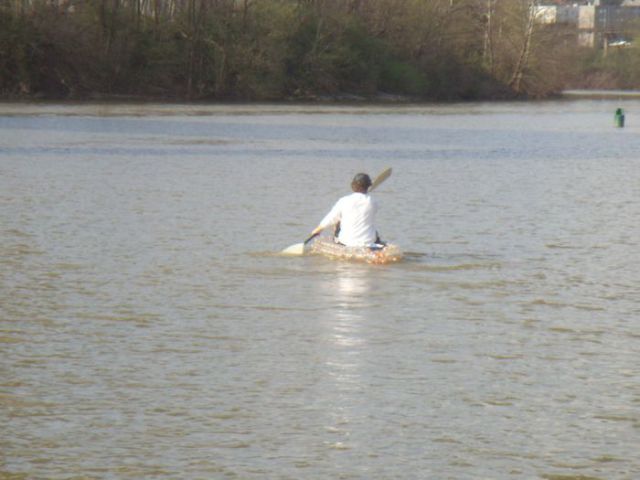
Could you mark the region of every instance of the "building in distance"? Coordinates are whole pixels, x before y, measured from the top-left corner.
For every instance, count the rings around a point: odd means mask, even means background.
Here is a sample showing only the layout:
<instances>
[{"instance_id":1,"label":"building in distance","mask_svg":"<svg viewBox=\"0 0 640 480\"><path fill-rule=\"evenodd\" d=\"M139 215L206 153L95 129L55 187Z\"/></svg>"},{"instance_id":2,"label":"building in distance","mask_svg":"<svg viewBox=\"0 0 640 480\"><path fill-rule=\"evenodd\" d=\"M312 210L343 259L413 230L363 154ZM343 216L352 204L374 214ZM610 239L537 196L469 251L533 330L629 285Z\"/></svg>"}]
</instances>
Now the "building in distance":
<instances>
[{"instance_id":1,"label":"building in distance","mask_svg":"<svg viewBox=\"0 0 640 480\"><path fill-rule=\"evenodd\" d=\"M551 0L533 8L536 21L543 24L556 24L577 29L578 45L595 48L602 48L626 46L630 44L632 40L630 33L640 22L640 0L589 0L579 1Z\"/></svg>"}]
</instances>

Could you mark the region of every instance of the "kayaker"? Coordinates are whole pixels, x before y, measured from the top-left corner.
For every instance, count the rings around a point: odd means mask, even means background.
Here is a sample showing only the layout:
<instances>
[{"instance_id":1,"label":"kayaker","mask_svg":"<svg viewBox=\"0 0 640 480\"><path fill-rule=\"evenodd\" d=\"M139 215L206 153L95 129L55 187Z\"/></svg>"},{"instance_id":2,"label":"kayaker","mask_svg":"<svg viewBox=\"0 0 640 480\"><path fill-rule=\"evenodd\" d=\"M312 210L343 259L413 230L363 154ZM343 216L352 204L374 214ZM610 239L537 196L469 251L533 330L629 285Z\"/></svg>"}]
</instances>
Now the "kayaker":
<instances>
[{"instance_id":1,"label":"kayaker","mask_svg":"<svg viewBox=\"0 0 640 480\"><path fill-rule=\"evenodd\" d=\"M336 241L346 246L353 247L363 246L376 247L381 243L374 225L375 215L378 208L377 203L373 197L367 192L372 184L371 178L365 173L359 173L354 176L351 185L353 192L339 199L330 211L313 231L312 236L329 227L339 225Z\"/></svg>"}]
</instances>

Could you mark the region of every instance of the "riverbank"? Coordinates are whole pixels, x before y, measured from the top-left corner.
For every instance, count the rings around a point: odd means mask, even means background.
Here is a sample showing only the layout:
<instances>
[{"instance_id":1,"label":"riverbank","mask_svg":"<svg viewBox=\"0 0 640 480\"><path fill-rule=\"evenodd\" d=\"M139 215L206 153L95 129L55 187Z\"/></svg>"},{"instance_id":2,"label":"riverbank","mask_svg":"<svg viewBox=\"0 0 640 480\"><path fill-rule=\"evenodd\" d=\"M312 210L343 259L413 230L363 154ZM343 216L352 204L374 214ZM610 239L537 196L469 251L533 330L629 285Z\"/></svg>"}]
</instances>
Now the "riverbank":
<instances>
[{"instance_id":1,"label":"riverbank","mask_svg":"<svg viewBox=\"0 0 640 480\"><path fill-rule=\"evenodd\" d=\"M517 95L507 89L496 88L480 96L470 96L448 95L431 97L381 91L371 94L356 92L312 93L265 98L238 98L233 96L218 98L189 98L178 95L114 94L107 94L96 92L81 94L47 94L40 92L33 94L22 93L16 94L0 94L0 102L10 103L31 102L59 102L82 103L86 102L123 103L190 103L194 104L203 103L222 103L227 104L242 103L325 104L363 104L367 103L376 104L443 103L475 101L499 101L526 100L526 95Z\"/></svg>"},{"instance_id":2,"label":"riverbank","mask_svg":"<svg viewBox=\"0 0 640 480\"><path fill-rule=\"evenodd\" d=\"M0 9L0 97L6 99L81 100L207 101L214 102L251 101L386 101L389 94L392 101L456 101L502 99L523 96L543 98L564 83L557 65L566 65L558 48L541 56L528 55L529 65L514 60L511 44L521 44L522 34L516 21L493 46L491 54L482 51L485 39L481 17L466 9L450 9L448 0L427 8L409 3L389 9L384 2L358 6L340 2L320 8L304 2L238 2L189 3L163 7L164 2L154 3L154 11L144 11L139 4L118 3L95 10L93 4L79 4L62 11L54 5L36 4L19 11ZM508 23L510 15L496 11L494 17ZM460 28L473 34L459 35ZM544 63L553 61L553 69Z\"/></svg>"},{"instance_id":3,"label":"riverbank","mask_svg":"<svg viewBox=\"0 0 640 480\"><path fill-rule=\"evenodd\" d=\"M596 99L599 98L604 99L627 98L640 98L640 90L615 90L595 89L591 90L585 89L578 89L574 90L566 90L561 93L561 96L567 98L592 98Z\"/></svg>"}]
</instances>

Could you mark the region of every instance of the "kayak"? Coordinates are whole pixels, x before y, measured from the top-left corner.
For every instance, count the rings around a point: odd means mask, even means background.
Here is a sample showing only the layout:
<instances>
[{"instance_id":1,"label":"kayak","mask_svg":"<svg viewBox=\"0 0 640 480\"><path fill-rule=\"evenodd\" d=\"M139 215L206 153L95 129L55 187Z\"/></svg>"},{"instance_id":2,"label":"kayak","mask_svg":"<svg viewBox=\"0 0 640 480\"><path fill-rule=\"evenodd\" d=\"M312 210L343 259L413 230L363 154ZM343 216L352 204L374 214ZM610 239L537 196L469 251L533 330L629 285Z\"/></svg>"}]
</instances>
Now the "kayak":
<instances>
[{"instance_id":1,"label":"kayak","mask_svg":"<svg viewBox=\"0 0 640 480\"><path fill-rule=\"evenodd\" d=\"M331 237L318 237L307 245L307 249L308 253L324 256L335 259L364 262L374 264L386 264L400 261L403 257L403 253L397 245L391 244L379 245L375 247L349 247L335 242Z\"/></svg>"}]
</instances>

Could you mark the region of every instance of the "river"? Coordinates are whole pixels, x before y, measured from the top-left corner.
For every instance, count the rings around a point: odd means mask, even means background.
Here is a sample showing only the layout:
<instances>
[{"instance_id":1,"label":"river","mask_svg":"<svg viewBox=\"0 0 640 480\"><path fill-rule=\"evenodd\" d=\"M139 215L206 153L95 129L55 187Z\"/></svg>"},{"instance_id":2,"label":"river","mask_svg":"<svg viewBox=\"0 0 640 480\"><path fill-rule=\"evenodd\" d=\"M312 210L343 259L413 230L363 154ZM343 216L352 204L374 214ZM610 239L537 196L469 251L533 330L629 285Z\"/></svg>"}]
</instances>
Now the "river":
<instances>
[{"instance_id":1,"label":"river","mask_svg":"<svg viewBox=\"0 0 640 480\"><path fill-rule=\"evenodd\" d=\"M0 104L0 479L459 479L628 480L640 478L640 100L581 100L532 103L372 106L249 105ZM277 252L307 236L360 170L374 175L391 166L394 174L377 189L379 233L408 253L403 262L385 266L338 262L315 256L283 257ZM613 114L619 106L627 112L627 127L614 129Z\"/></svg>"}]
</instances>

